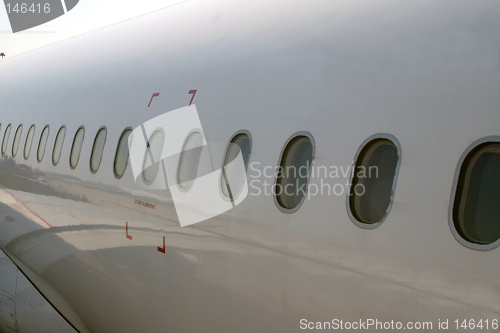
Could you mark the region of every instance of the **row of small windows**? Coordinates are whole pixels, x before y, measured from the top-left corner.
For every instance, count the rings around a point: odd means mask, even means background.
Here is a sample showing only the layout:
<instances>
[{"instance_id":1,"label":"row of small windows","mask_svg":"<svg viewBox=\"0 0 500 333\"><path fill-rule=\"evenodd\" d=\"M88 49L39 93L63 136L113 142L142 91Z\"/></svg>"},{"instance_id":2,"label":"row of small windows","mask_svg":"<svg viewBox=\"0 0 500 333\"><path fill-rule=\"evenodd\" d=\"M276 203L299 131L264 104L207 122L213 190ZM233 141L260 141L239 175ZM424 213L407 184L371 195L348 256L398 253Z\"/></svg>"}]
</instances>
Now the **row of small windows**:
<instances>
[{"instance_id":1,"label":"row of small windows","mask_svg":"<svg viewBox=\"0 0 500 333\"><path fill-rule=\"evenodd\" d=\"M128 135L132 132L129 128L122 133L116 153L114 167L114 171L117 178L121 178L125 171L128 159ZM95 137L90 160L90 169L92 173L97 173L101 162L107 135L106 127L102 127L98 131ZM75 169L78 164L83 143L85 136L85 130L82 125L77 131L74 137L69 162L71 169ZM66 133L66 127L62 126L57 133L52 154L52 162L55 167L58 164L61 156ZM51 128L47 125L43 129L39 141L37 151L37 159L40 163L44 158L48 139ZM35 135L35 125L32 125L27 132L24 148L24 160L29 158ZM22 123L16 130L12 147L12 156L16 158L19 148L23 127ZM6 155L8 147L11 130L11 126L9 123L4 133L2 144L2 154Z\"/></svg>"},{"instance_id":2,"label":"row of small windows","mask_svg":"<svg viewBox=\"0 0 500 333\"><path fill-rule=\"evenodd\" d=\"M477 249L490 249L500 245L500 144L495 136L470 148L463 157L455 181L450 220L458 240L465 245ZM381 224L389 214L394 199L396 183L401 159L401 149L397 139L389 135L377 135L367 139L355 156L355 170L377 167L377 177L362 177L354 171L348 198L349 216L357 225L366 228L374 228ZM244 184L252 146L249 133L241 130L231 138L225 153L220 184L222 193L233 201L240 193ZM315 156L315 145L313 136L307 132L298 132L291 136L284 146L278 163L281 170L308 168L309 172ZM306 192L297 190L303 187L307 188L310 173L293 172L295 173L278 173L275 186L288 191L275 190L275 201L279 209L286 213L292 213L299 209L306 197ZM193 132L186 139L180 156L177 177L178 184L184 191L189 191L195 181L201 154L202 140L201 133ZM152 184L158 171L160 157L163 149L165 136L162 130L157 130L150 136L143 164L143 178L146 184ZM113 170L116 177L121 178L126 170L128 159L128 140L132 130L127 128L122 132L116 150ZM90 171L95 174L100 167L107 135L106 127L101 127L95 136L90 159ZM71 148L69 164L72 170L78 166L86 129L82 126L76 131ZM52 161L54 166L59 163L66 133L66 127L62 126L57 133L52 154ZM40 163L44 157L50 129L48 125L43 128L38 145L37 159ZM24 147L24 159L29 158L36 127L32 125L28 131ZM23 128L20 124L15 133L12 148L12 156L16 157L20 145ZM11 128L10 123L5 129L1 149L3 155L7 153ZM244 166L231 163L241 153ZM360 185L364 189L361 194L355 189Z\"/></svg>"}]
</instances>

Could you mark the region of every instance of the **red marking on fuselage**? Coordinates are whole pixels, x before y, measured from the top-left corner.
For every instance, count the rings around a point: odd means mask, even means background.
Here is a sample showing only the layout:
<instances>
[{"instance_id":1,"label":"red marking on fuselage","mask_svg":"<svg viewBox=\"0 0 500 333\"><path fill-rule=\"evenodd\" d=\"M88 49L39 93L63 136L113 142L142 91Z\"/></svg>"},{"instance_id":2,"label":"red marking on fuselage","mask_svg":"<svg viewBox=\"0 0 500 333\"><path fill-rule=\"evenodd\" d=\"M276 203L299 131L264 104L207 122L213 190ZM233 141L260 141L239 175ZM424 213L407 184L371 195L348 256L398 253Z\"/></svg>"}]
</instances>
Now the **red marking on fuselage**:
<instances>
[{"instance_id":1,"label":"red marking on fuselage","mask_svg":"<svg viewBox=\"0 0 500 333\"><path fill-rule=\"evenodd\" d=\"M154 204L142 201L143 200L134 199L134 203L139 205L144 206L148 208L155 209L156 207L156 205Z\"/></svg>"},{"instance_id":2,"label":"red marking on fuselage","mask_svg":"<svg viewBox=\"0 0 500 333\"><path fill-rule=\"evenodd\" d=\"M190 90L188 94L193 94L193 95L190 101L189 106L191 105L196 94L197 90Z\"/></svg>"},{"instance_id":3,"label":"red marking on fuselage","mask_svg":"<svg viewBox=\"0 0 500 333\"><path fill-rule=\"evenodd\" d=\"M165 253L165 237L163 237L163 248L158 247L158 251L164 253Z\"/></svg>"},{"instance_id":4,"label":"red marking on fuselage","mask_svg":"<svg viewBox=\"0 0 500 333\"><path fill-rule=\"evenodd\" d=\"M150 106L152 101L154 97L160 96L158 95L161 93L154 93L152 96L148 105L149 108Z\"/></svg>"},{"instance_id":5,"label":"red marking on fuselage","mask_svg":"<svg viewBox=\"0 0 500 333\"><path fill-rule=\"evenodd\" d=\"M130 239L131 240L132 240L132 236L128 234L128 222L126 222L126 238Z\"/></svg>"},{"instance_id":6,"label":"red marking on fuselage","mask_svg":"<svg viewBox=\"0 0 500 333\"><path fill-rule=\"evenodd\" d=\"M53 227L52 225L48 223L48 222L35 212L32 210L27 206L19 199L16 196L9 192L5 190L3 191L5 192L12 196L16 201L27 209L34 215L44 222L49 228Z\"/></svg>"}]
</instances>

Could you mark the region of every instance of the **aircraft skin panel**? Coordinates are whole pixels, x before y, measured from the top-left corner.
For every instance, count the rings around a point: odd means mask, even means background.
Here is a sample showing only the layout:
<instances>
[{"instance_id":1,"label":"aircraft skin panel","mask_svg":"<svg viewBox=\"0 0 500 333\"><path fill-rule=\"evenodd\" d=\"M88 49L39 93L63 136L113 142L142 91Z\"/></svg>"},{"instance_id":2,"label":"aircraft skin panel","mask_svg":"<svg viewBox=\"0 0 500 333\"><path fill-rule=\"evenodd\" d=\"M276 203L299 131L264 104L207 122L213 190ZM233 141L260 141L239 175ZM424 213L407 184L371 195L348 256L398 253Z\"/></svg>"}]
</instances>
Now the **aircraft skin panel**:
<instances>
[{"instance_id":1,"label":"aircraft skin panel","mask_svg":"<svg viewBox=\"0 0 500 333\"><path fill-rule=\"evenodd\" d=\"M10 144L0 164L0 246L39 277L64 300L90 332L301 332L300 320L317 321L375 319L382 321L431 321L463 319L500 319L500 283L499 248L481 252L461 245L451 233L449 223L450 198L458 162L467 147L480 138L499 135L500 100L498 3L457 1L451 4L387 1L370 4L356 1L251 1L192 1L1 61L0 74L4 83L0 92L0 142L7 125L11 124ZM252 144L248 174L250 195L239 205L216 217L181 229L170 192L137 185L129 164L121 180L114 176L113 165L118 140L125 128L134 128L158 115L190 105L190 90L197 90L194 100L207 142L227 142L239 129L251 132ZM366 139L375 134L391 134L401 144L401 160L394 200L389 216L379 227L368 231L355 225L347 214L344 170L352 166L354 156ZM251 184L275 181L263 174L265 166L277 167L283 146L291 135L302 130L313 134L315 145L314 165L337 166L340 176L326 179L330 184L343 184L343 195L311 195L293 215L278 210L272 195L258 194ZM100 170L92 174L89 166L94 136L103 125L108 130ZM72 140L80 125L86 130L78 166L73 170L69 164ZM63 124L67 129L61 157L56 167L51 160L56 133ZM51 127L44 159L38 163L36 154L41 131L47 124ZM29 159L23 157L24 141L30 125L35 124L35 137ZM24 124L19 154L12 156L12 140L18 125ZM309 183L321 186L322 177L314 176ZM217 155L213 158L220 165L225 157Z\"/></svg>"},{"instance_id":2,"label":"aircraft skin panel","mask_svg":"<svg viewBox=\"0 0 500 333\"><path fill-rule=\"evenodd\" d=\"M0 308L0 332L23 332L42 333L46 332L63 333L72 333L77 332L47 301L24 275L14 263L2 252L0 252L0 293L1 297Z\"/></svg>"}]
</instances>

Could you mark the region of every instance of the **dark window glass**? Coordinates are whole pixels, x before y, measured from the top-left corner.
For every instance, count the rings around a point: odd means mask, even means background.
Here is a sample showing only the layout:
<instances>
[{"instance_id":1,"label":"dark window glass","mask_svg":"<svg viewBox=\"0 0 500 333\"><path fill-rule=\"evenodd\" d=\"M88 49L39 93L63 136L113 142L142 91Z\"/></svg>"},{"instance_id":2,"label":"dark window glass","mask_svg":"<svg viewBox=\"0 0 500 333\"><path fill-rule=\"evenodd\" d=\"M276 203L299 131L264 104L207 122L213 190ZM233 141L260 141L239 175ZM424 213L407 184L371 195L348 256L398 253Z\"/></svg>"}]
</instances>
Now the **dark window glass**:
<instances>
[{"instance_id":1,"label":"dark window glass","mask_svg":"<svg viewBox=\"0 0 500 333\"><path fill-rule=\"evenodd\" d=\"M307 192L307 187L310 171L313 155L313 146L311 140L306 136L297 136L289 141L283 152L280 163L276 185L276 198L280 206L286 209L294 209L302 202Z\"/></svg>"},{"instance_id":2,"label":"dark window glass","mask_svg":"<svg viewBox=\"0 0 500 333\"><path fill-rule=\"evenodd\" d=\"M351 211L353 215L358 221L369 224L380 222L386 215L393 197L395 179L398 160L398 154L397 149L393 143L387 139L375 139L366 144L361 151L356 161L353 180L351 185L350 198L349 202Z\"/></svg>"},{"instance_id":3,"label":"dark window glass","mask_svg":"<svg viewBox=\"0 0 500 333\"><path fill-rule=\"evenodd\" d=\"M490 244L500 239L500 143L487 143L478 147L469 153L461 167L457 188L453 210L453 219L455 227L459 234L467 241L478 244Z\"/></svg>"}]
</instances>

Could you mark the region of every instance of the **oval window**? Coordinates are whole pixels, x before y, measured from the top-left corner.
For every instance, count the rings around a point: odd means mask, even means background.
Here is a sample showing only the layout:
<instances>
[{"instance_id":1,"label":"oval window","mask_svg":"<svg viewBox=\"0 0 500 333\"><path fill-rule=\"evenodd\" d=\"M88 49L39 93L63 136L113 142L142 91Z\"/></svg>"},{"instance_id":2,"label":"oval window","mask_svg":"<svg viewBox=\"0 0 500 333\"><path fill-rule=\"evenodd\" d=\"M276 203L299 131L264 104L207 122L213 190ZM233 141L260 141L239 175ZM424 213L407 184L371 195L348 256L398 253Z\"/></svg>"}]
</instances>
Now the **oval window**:
<instances>
[{"instance_id":1,"label":"oval window","mask_svg":"<svg viewBox=\"0 0 500 333\"><path fill-rule=\"evenodd\" d=\"M41 134L37 152L37 158L38 162L41 162L44 156L45 150L49 135L49 127L50 126L46 125Z\"/></svg>"},{"instance_id":2,"label":"oval window","mask_svg":"<svg viewBox=\"0 0 500 333\"><path fill-rule=\"evenodd\" d=\"M227 148L221 174L221 188L224 195L232 200L238 197L239 194L243 188L244 183L246 179L246 174L251 148L251 142L249 136L243 133L241 133L234 136ZM239 160L236 157L241 156Z\"/></svg>"},{"instance_id":3,"label":"oval window","mask_svg":"<svg viewBox=\"0 0 500 333\"><path fill-rule=\"evenodd\" d=\"M163 131L159 130L154 132L150 138L148 143L144 161L143 166L143 178L146 183L152 183L156 176L159 167L159 163L164 142L164 135Z\"/></svg>"},{"instance_id":4,"label":"oval window","mask_svg":"<svg viewBox=\"0 0 500 333\"><path fill-rule=\"evenodd\" d=\"M52 157L52 159L54 166L58 164L62 151L65 135L66 130L64 126L62 126L58 132L54 143L54 147Z\"/></svg>"},{"instance_id":5,"label":"oval window","mask_svg":"<svg viewBox=\"0 0 500 333\"><path fill-rule=\"evenodd\" d=\"M357 221L367 224L374 224L382 221L387 216L393 199L397 174L397 168L399 159L397 148L391 140L383 138L377 138L368 142L361 150L357 157L349 196L350 209L353 216Z\"/></svg>"},{"instance_id":6,"label":"oval window","mask_svg":"<svg viewBox=\"0 0 500 333\"><path fill-rule=\"evenodd\" d=\"M35 132L35 125L32 125L29 130L26 139L24 149L24 158L27 159L28 159L31 151L32 143L34 138Z\"/></svg>"},{"instance_id":7,"label":"oval window","mask_svg":"<svg viewBox=\"0 0 500 333\"><path fill-rule=\"evenodd\" d=\"M461 237L467 241L472 243L484 245L493 243L500 239L500 143L493 143L489 142L481 145L472 150L465 158L460 170L453 208L453 220L455 228Z\"/></svg>"},{"instance_id":8,"label":"oval window","mask_svg":"<svg viewBox=\"0 0 500 333\"><path fill-rule=\"evenodd\" d=\"M132 132L131 129L125 129L122 134L119 140L115 155L114 164L114 174L118 179L122 177L126 169L128 163L129 151L129 146L128 141L129 137Z\"/></svg>"},{"instance_id":9,"label":"oval window","mask_svg":"<svg viewBox=\"0 0 500 333\"><path fill-rule=\"evenodd\" d=\"M12 156L14 157L16 156L18 151L22 133L22 124L18 126L18 127L15 134L12 149Z\"/></svg>"},{"instance_id":10,"label":"oval window","mask_svg":"<svg viewBox=\"0 0 500 333\"><path fill-rule=\"evenodd\" d=\"M302 135L297 135L288 141L282 153L280 161L276 183L275 187L276 199L280 207L284 208L286 212L293 212L298 209L306 196L311 166L314 154L314 149L312 141L308 136Z\"/></svg>"},{"instance_id":11,"label":"oval window","mask_svg":"<svg viewBox=\"0 0 500 333\"><path fill-rule=\"evenodd\" d=\"M180 158L177 177L179 186L185 190L189 190L192 186L196 177L199 165L201 154L202 149L203 141L202 135L198 132L194 132L189 135L184 144L182 152Z\"/></svg>"},{"instance_id":12,"label":"oval window","mask_svg":"<svg viewBox=\"0 0 500 333\"><path fill-rule=\"evenodd\" d=\"M9 124L6 128L3 139L2 146L2 154L4 154L5 155L7 150L9 138L10 138L11 126L11 124Z\"/></svg>"},{"instance_id":13,"label":"oval window","mask_svg":"<svg viewBox=\"0 0 500 333\"><path fill-rule=\"evenodd\" d=\"M96 135L93 146L91 155L90 166L92 173L96 173L99 168L102 158L104 148L107 134L106 128L101 128Z\"/></svg>"},{"instance_id":14,"label":"oval window","mask_svg":"<svg viewBox=\"0 0 500 333\"><path fill-rule=\"evenodd\" d=\"M70 155L70 168L75 169L77 165L79 160L84 139L85 131L83 127L80 127L77 131L74 138L72 147Z\"/></svg>"}]
</instances>

